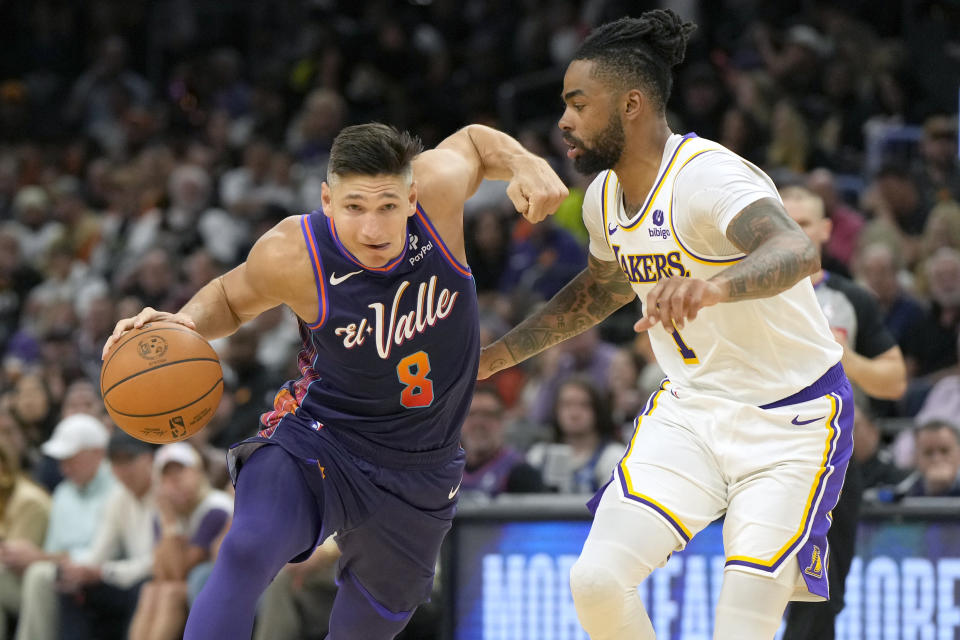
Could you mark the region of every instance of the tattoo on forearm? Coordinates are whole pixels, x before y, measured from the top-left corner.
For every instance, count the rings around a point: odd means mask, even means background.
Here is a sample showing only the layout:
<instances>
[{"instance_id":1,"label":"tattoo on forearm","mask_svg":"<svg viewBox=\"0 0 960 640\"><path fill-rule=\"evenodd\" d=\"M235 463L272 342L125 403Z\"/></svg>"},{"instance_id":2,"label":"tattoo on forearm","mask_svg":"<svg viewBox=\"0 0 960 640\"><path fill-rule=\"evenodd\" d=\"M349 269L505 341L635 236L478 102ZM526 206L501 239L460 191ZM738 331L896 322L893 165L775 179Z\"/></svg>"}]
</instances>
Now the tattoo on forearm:
<instances>
[{"instance_id":1,"label":"tattoo on forearm","mask_svg":"<svg viewBox=\"0 0 960 640\"><path fill-rule=\"evenodd\" d=\"M539 310L503 337L502 341L515 362L519 362L551 346L585 331L601 321L613 312L635 298L635 294L615 263L601 262L590 256L590 265Z\"/></svg>"},{"instance_id":2,"label":"tattoo on forearm","mask_svg":"<svg viewBox=\"0 0 960 640\"><path fill-rule=\"evenodd\" d=\"M752 203L737 216L728 227L727 236L732 242L749 255L723 272L719 277L727 282L729 298L733 300L767 297L785 290L819 268L819 259L815 248L799 227L787 215L780 204L771 198Z\"/></svg>"}]
</instances>

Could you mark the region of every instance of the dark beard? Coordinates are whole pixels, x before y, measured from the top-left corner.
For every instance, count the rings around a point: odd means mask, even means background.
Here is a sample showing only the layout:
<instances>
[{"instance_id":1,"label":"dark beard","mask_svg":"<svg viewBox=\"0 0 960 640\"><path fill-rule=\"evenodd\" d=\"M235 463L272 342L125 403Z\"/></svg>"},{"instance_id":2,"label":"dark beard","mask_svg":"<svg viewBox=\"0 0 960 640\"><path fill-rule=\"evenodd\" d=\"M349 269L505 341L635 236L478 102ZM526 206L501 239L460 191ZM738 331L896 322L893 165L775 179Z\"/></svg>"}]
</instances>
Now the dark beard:
<instances>
[{"instance_id":1,"label":"dark beard","mask_svg":"<svg viewBox=\"0 0 960 640\"><path fill-rule=\"evenodd\" d=\"M616 116L610 118L608 126L597 136L592 149L585 146L580 146L581 154L574 159L574 166L579 173L586 175L590 175L599 171L613 168L621 157L625 143L625 134L622 124Z\"/></svg>"}]
</instances>

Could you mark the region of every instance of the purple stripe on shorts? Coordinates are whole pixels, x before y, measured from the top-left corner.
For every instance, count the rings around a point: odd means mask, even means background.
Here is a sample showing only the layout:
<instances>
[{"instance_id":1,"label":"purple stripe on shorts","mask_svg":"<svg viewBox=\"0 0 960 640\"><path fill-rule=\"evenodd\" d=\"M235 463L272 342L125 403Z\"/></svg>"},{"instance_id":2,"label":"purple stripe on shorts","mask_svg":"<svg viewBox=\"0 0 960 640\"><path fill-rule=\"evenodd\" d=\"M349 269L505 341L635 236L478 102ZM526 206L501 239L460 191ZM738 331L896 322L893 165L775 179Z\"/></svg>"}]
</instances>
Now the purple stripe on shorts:
<instances>
[{"instance_id":1,"label":"purple stripe on shorts","mask_svg":"<svg viewBox=\"0 0 960 640\"><path fill-rule=\"evenodd\" d=\"M839 388L847 378L842 366L839 362L833 366L822 376L809 386L792 395L772 403L761 405L760 409L771 409L809 401L821 397Z\"/></svg>"}]
</instances>

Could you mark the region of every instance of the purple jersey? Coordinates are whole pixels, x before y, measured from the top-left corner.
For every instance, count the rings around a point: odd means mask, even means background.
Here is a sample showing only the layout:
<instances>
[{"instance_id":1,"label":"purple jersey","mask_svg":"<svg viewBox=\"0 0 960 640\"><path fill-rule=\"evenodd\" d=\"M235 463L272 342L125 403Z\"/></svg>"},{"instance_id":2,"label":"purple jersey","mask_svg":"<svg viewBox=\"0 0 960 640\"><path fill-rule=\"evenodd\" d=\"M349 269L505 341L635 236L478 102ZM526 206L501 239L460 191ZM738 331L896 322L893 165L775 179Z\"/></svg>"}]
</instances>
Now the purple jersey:
<instances>
[{"instance_id":1,"label":"purple jersey","mask_svg":"<svg viewBox=\"0 0 960 640\"><path fill-rule=\"evenodd\" d=\"M311 323L300 322L303 347L299 355L300 379L287 382L276 396L273 411L263 414L261 436L271 438L279 422L291 414L299 428L289 435L303 444L295 449L313 448L303 440L321 429L362 457L391 466L441 461L454 456L459 447L459 431L471 403L480 353L478 306L471 270L454 259L420 206L408 222L404 253L381 268L364 267L340 242L333 221L320 210L301 217L301 228L311 257L319 301L319 316Z\"/></svg>"}]
</instances>

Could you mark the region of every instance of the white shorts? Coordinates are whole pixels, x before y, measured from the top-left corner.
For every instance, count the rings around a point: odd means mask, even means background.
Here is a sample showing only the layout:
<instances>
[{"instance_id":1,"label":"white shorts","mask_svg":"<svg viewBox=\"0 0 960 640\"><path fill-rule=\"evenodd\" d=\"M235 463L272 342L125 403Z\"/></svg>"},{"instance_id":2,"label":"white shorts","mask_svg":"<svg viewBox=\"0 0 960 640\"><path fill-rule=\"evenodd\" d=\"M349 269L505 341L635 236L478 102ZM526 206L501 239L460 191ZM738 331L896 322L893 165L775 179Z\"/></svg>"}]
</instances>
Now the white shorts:
<instances>
[{"instance_id":1,"label":"white shorts","mask_svg":"<svg viewBox=\"0 0 960 640\"><path fill-rule=\"evenodd\" d=\"M853 401L849 384L839 365L813 385L785 400L762 407L747 405L728 399L672 390L668 380L651 397L636 423L635 433L607 491L616 492L622 502L647 509L664 519L677 536L679 549L711 522L724 515L723 535L727 567L775 577L789 559L797 557L806 588L793 599L821 600L829 598L826 569L828 558L826 535L830 525L830 512L837 502L852 449Z\"/></svg>"}]
</instances>

